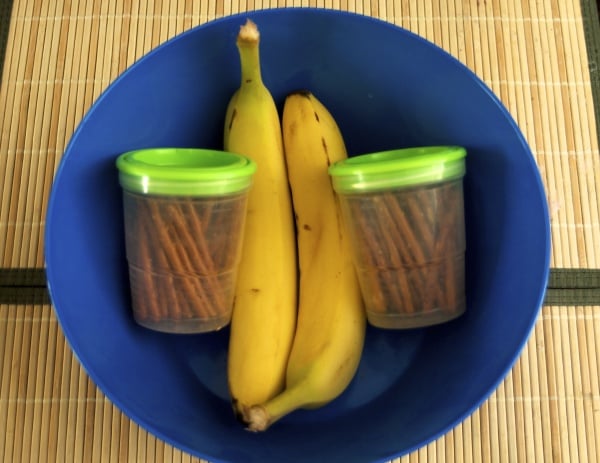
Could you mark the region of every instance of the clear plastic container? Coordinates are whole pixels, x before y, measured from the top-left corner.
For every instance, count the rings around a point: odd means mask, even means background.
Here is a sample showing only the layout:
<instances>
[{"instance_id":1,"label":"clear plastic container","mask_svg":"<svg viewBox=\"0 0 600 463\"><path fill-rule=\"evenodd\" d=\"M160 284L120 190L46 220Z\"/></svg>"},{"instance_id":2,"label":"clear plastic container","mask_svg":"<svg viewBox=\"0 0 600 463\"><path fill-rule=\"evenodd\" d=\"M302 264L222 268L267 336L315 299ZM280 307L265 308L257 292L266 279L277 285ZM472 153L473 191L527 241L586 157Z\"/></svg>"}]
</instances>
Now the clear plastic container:
<instances>
[{"instance_id":1,"label":"clear plastic container","mask_svg":"<svg viewBox=\"0 0 600 463\"><path fill-rule=\"evenodd\" d=\"M210 150L170 148L159 148L128 152L118 157L117 164L123 196L126 253L128 262L133 316L138 324L157 331L176 333L197 333L218 330L230 322L245 219L247 194L256 166L251 160L235 154Z\"/></svg>"},{"instance_id":2,"label":"clear plastic container","mask_svg":"<svg viewBox=\"0 0 600 463\"><path fill-rule=\"evenodd\" d=\"M354 262L364 299L369 322L376 327L398 329L415 328L438 324L454 319L465 312L465 233L462 179L465 174L465 149L460 147L437 146L402 149L358 156L333 164L330 168L333 186L339 196L345 224L352 238Z\"/></svg>"}]
</instances>

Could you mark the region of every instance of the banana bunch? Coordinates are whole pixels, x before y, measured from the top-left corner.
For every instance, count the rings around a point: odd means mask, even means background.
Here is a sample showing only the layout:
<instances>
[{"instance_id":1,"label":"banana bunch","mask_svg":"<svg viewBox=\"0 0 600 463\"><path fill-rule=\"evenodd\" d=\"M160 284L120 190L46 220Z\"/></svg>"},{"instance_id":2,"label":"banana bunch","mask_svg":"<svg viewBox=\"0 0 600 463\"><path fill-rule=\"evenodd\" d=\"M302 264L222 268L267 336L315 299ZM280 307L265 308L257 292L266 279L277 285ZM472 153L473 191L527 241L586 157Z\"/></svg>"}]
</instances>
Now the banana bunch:
<instances>
[{"instance_id":1,"label":"banana bunch","mask_svg":"<svg viewBox=\"0 0 600 463\"><path fill-rule=\"evenodd\" d=\"M257 168L249 195L242 252L238 272L231 326L228 357L228 385L235 413L241 416L241 410L253 404L264 402L280 392L285 385L285 372L295 330L297 311L297 261L293 209L288 185L279 116L273 98L262 82L259 54L259 33L255 24L249 20L240 30L237 40L241 66L241 85L232 97L227 109L224 130L224 150L246 155L256 162Z\"/></svg>"},{"instance_id":2,"label":"banana bunch","mask_svg":"<svg viewBox=\"0 0 600 463\"><path fill-rule=\"evenodd\" d=\"M298 251L300 273L297 329L287 367L285 391L270 400L253 406L246 410L243 417L250 431L263 431L280 418L299 408L312 408L322 406L340 395L350 383L357 369L363 348L366 322L361 293L351 258L349 239L343 227L337 200L328 176L328 165L347 156L345 146L337 124L329 112L310 92L292 93L286 98L282 121L284 146L296 220Z\"/></svg>"},{"instance_id":3,"label":"banana bunch","mask_svg":"<svg viewBox=\"0 0 600 463\"><path fill-rule=\"evenodd\" d=\"M251 156L257 164L257 173L249 206L240 280L232 318L228 366L229 386L237 416L253 431L263 431L280 418L297 409L319 407L340 396L354 376L362 354L366 324L360 289L351 258L349 237L343 227L338 203L329 178L328 165L347 156L344 141L334 118L318 99L309 92L295 92L286 97L281 126L270 96L260 81L258 44L244 48L246 42L238 37L242 69L242 85L233 97L225 120L225 148ZM291 202L288 208L274 206L286 198L291 188ZM266 387L267 378L282 377L281 381ZM293 310L288 306L293 296Z\"/></svg>"}]
</instances>

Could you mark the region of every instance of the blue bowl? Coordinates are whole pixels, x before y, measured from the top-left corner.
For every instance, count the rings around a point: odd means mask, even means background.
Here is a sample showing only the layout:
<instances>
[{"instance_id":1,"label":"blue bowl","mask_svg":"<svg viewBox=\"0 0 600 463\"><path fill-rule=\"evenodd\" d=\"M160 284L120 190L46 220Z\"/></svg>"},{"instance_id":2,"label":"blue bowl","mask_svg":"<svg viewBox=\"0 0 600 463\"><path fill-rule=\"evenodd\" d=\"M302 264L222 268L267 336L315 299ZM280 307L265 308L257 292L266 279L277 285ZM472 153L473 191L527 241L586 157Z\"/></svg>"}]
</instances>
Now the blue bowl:
<instances>
[{"instance_id":1,"label":"blue bowl","mask_svg":"<svg viewBox=\"0 0 600 463\"><path fill-rule=\"evenodd\" d=\"M94 104L71 139L53 184L47 217L45 244L48 281L55 310L68 342L93 381L125 414L152 433L183 450L213 462L288 462L321 461L368 462L389 460L425 445L461 422L485 400L511 368L529 336L541 306L548 275L550 239L546 199L536 164L518 127L493 93L468 69L436 46L401 28L368 17L326 10L287 9L262 11L217 20L188 31L153 50L119 77ZM119 153L147 147L168 146L220 148L225 107L240 78L235 36L246 16L253 18L261 30L264 79L280 106L287 92L301 88L311 89L336 117L352 154L419 145L463 145L468 151L465 197L467 236L467 313L456 321L427 329L404 331L368 330L364 354L356 377L344 395L320 410L294 412L261 435L247 432L235 421L228 399L225 373L228 330L203 335L176 335L153 332L137 326L132 320L124 246L121 194L114 162Z\"/></svg>"}]
</instances>

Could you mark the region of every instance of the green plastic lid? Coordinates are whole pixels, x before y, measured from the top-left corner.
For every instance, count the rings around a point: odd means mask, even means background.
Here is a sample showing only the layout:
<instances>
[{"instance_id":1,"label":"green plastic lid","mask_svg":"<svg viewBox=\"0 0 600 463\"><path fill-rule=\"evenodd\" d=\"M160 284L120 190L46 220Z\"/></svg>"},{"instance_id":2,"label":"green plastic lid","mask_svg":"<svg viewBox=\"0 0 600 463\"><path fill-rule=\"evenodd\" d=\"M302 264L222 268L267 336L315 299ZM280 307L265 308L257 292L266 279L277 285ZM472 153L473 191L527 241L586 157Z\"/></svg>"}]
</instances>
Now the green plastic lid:
<instances>
[{"instance_id":1,"label":"green plastic lid","mask_svg":"<svg viewBox=\"0 0 600 463\"><path fill-rule=\"evenodd\" d=\"M428 146L393 150L351 157L337 162L330 166L329 171L334 189L338 192L345 193L354 193L367 192L437 183L462 177L465 173L465 163L466 149L456 146Z\"/></svg>"},{"instance_id":2,"label":"green plastic lid","mask_svg":"<svg viewBox=\"0 0 600 463\"><path fill-rule=\"evenodd\" d=\"M128 191L140 193L179 196L210 196L231 194L245 190L250 186L257 165L249 158L236 154L217 150L182 148L154 148L127 152L119 156L116 162L121 186Z\"/></svg>"}]
</instances>

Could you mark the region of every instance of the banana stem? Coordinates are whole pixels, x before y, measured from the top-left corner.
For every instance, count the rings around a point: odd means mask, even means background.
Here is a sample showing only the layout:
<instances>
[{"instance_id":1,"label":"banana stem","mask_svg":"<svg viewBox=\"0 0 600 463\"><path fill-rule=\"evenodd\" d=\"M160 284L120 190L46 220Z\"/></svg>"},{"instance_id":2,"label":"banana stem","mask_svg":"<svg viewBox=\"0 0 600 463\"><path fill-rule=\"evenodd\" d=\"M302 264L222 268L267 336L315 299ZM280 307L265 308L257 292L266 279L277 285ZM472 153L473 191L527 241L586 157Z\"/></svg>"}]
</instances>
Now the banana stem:
<instances>
[{"instance_id":1,"label":"banana stem","mask_svg":"<svg viewBox=\"0 0 600 463\"><path fill-rule=\"evenodd\" d=\"M255 23L249 19L241 26L237 38L237 46L239 51L241 64L241 72L242 86L253 83L262 83L259 52L260 33Z\"/></svg>"},{"instance_id":2,"label":"banana stem","mask_svg":"<svg viewBox=\"0 0 600 463\"><path fill-rule=\"evenodd\" d=\"M274 423L286 415L299 408L309 405L306 399L307 395L307 390L306 385L302 384L297 385L286 389L283 392L264 404L260 405L254 405L244 410L242 418L249 431L258 432L264 431Z\"/></svg>"}]
</instances>

